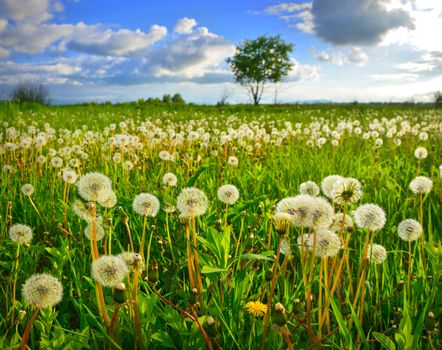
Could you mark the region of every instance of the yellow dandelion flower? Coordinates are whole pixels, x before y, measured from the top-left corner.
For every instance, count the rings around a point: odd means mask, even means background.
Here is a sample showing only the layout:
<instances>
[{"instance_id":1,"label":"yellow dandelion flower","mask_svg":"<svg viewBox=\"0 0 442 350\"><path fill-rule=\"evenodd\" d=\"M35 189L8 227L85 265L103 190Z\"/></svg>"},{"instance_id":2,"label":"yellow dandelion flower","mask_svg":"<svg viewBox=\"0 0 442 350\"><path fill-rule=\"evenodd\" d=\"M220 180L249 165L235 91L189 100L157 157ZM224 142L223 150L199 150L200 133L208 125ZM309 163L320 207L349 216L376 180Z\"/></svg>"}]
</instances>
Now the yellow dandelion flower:
<instances>
[{"instance_id":1,"label":"yellow dandelion flower","mask_svg":"<svg viewBox=\"0 0 442 350\"><path fill-rule=\"evenodd\" d=\"M245 305L245 309L256 317L258 316L259 317L264 315L267 311L267 305L262 303L259 301L250 301Z\"/></svg>"}]
</instances>

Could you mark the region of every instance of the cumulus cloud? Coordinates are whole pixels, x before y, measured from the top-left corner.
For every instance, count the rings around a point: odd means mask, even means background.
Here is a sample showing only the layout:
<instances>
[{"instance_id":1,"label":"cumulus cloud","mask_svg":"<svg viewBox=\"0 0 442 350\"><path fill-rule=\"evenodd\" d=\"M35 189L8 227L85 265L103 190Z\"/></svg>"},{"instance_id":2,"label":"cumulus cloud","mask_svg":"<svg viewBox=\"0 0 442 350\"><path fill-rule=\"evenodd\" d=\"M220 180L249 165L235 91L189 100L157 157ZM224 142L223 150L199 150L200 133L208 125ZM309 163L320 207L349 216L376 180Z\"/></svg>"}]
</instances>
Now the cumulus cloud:
<instances>
[{"instance_id":1,"label":"cumulus cloud","mask_svg":"<svg viewBox=\"0 0 442 350\"><path fill-rule=\"evenodd\" d=\"M36 25L33 23L28 23L26 22L19 25L10 26L6 29L0 32L0 42L2 43L3 47L15 52L26 53L32 54L41 52L48 48L51 44L60 39L67 36L72 33L76 26L68 24L64 25L48 24L40 24Z\"/></svg>"},{"instance_id":2,"label":"cumulus cloud","mask_svg":"<svg viewBox=\"0 0 442 350\"><path fill-rule=\"evenodd\" d=\"M117 31L113 31L109 29L103 30L99 28L82 25L71 33L71 38L67 42L67 48L76 51L99 55L125 55L147 49L162 39L167 36L167 30L164 26L153 25L148 32L144 32L139 29L133 31L126 29L122 29Z\"/></svg>"},{"instance_id":3,"label":"cumulus cloud","mask_svg":"<svg viewBox=\"0 0 442 350\"><path fill-rule=\"evenodd\" d=\"M442 31L442 1L422 0L410 0L406 1L392 0L390 7L394 9L405 11L412 18L415 25L415 29L406 27L398 28L389 32L384 38L381 44L385 46L394 44L403 45L411 45L419 50L434 51L442 51L442 40L435 39L435 36Z\"/></svg>"},{"instance_id":4,"label":"cumulus cloud","mask_svg":"<svg viewBox=\"0 0 442 350\"><path fill-rule=\"evenodd\" d=\"M275 14L290 13L312 8L312 2L306 2L304 3L281 3L277 5L267 6L264 10L265 13L275 15Z\"/></svg>"},{"instance_id":5,"label":"cumulus cloud","mask_svg":"<svg viewBox=\"0 0 442 350\"><path fill-rule=\"evenodd\" d=\"M319 38L334 45L376 45L390 32L400 28L411 30L415 28L413 16L403 8L396 6L391 6L389 2L398 0L314 0L313 2L301 3L283 3L265 8L264 12L289 22L289 26L308 33L314 34Z\"/></svg>"},{"instance_id":6,"label":"cumulus cloud","mask_svg":"<svg viewBox=\"0 0 442 350\"><path fill-rule=\"evenodd\" d=\"M341 66L344 64L344 57L342 53L336 53L327 51L322 51L318 52L315 54L315 58L319 61L324 62L328 62Z\"/></svg>"},{"instance_id":7,"label":"cumulus cloud","mask_svg":"<svg viewBox=\"0 0 442 350\"><path fill-rule=\"evenodd\" d=\"M54 12L59 12L63 10L63 6L59 1L49 0L2 0L0 3L0 16L3 17L9 18L15 21L24 21L36 23L40 23L48 20L52 18Z\"/></svg>"},{"instance_id":8,"label":"cumulus cloud","mask_svg":"<svg viewBox=\"0 0 442 350\"><path fill-rule=\"evenodd\" d=\"M225 58L231 56L235 51L235 46L220 36L211 32L205 27L198 27L189 34L182 36L163 46L155 50L150 56L150 62L154 76L181 76L189 78L202 77L207 70L214 69L224 62Z\"/></svg>"},{"instance_id":9,"label":"cumulus cloud","mask_svg":"<svg viewBox=\"0 0 442 350\"><path fill-rule=\"evenodd\" d=\"M329 50L325 50L317 52L313 49L314 56L318 61L335 64L341 66L345 64L352 64L363 65L367 62L368 58L367 54L359 47L353 47L345 53L340 51Z\"/></svg>"},{"instance_id":10,"label":"cumulus cloud","mask_svg":"<svg viewBox=\"0 0 442 350\"><path fill-rule=\"evenodd\" d=\"M402 27L413 29L414 27L413 20L407 12L401 9L392 9L388 10L385 5L386 0L362 0L358 1L350 0L337 0L333 1L325 0L317 0L313 3L312 12L314 19L314 30L316 35L321 39L335 45L373 45L379 43L387 32L393 29Z\"/></svg>"},{"instance_id":11,"label":"cumulus cloud","mask_svg":"<svg viewBox=\"0 0 442 350\"><path fill-rule=\"evenodd\" d=\"M365 64L367 62L368 58L367 54L361 49L357 47L352 47L350 50L350 51L347 58L348 62L351 63L361 65Z\"/></svg>"},{"instance_id":12,"label":"cumulus cloud","mask_svg":"<svg viewBox=\"0 0 442 350\"><path fill-rule=\"evenodd\" d=\"M197 24L196 20L192 18L189 18L185 17L178 20L174 28L174 32L180 34L187 34L192 33L193 29Z\"/></svg>"},{"instance_id":13,"label":"cumulus cloud","mask_svg":"<svg viewBox=\"0 0 442 350\"><path fill-rule=\"evenodd\" d=\"M298 60L292 59L293 67L288 76L286 80L290 82L298 81L303 80L303 81L314 80L318 79L320 75L318 66L306 64L301 64Z\"/></svg>"},{"instance_id":14,"label":"cumulus cloud","mask_svg":"<svg viewBox=\"0 0 442 350\"><path fill-rule=\"evenodd\" d=\"M289 27L292 27L308 33L313 33L313 16L311 12L313 2L307 2L303 3L282 3L277 5L269 6L264 9L264 13L271 15L279 16L278 18L285 21L290 22Z\"/></svg>"}]
</instances>

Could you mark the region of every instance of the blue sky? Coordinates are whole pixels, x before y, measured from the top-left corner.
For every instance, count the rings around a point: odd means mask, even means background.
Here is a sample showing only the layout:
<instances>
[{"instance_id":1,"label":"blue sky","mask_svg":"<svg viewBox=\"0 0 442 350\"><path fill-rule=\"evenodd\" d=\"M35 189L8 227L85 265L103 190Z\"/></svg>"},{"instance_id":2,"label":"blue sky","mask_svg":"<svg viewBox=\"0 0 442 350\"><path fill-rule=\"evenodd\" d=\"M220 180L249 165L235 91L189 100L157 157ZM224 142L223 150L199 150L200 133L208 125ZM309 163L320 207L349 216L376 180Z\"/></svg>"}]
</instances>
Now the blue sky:
<instances>
[{"instance_id":1,"label":"blue sky","mask_svg":"<svg viewBox=\"0 0 442 350\"><path fill-rule=\"evenodd\" d=\"M254 38L263 34L273 35L280 34L284 40L296 45L291 57L294 67L279 92L279 102L290 102L321 99L339 101L429 101L434 91L442 89L442 41L438 38L442 30L442 0L322 0L286 2L278 1L207 1L83 0L0 0L0 98L6 98L16 83L32 81L41 82L49 87L53 101L73 102L84 101L124 101L179 92L189 101L200 103L216 103L227 91L231 103L248 102L249 98L245 90L233 82L233 78L225 59L234 53L236 45L246 38ZM272 102L273 96L271 87L264 97L264 102Z\"/></svg>"}]
</instances>

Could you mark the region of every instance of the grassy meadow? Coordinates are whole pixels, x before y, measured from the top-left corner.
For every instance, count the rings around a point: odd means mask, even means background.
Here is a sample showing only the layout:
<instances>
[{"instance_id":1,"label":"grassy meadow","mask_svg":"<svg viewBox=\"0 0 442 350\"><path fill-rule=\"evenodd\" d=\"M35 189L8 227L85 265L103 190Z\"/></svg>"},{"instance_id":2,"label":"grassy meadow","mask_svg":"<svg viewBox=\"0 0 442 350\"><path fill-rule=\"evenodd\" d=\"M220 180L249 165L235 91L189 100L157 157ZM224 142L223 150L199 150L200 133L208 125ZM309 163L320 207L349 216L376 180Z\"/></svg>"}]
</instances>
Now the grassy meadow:
<instances>
[{"instance_id":1,"label":"grassy meadow","mask_svg":"<svg viewBox=\"0 0 442 350\"><path fill-rule=\"evenodd\" d=\"M331 349L439 349L442 345L438 330L442 306L442 191L442 110L428 106L398 105L193 106L152 106L136 103L116 105L42 106L21 106L6 104L0 105L0 349Z\"/></svg>"}]
</instances>

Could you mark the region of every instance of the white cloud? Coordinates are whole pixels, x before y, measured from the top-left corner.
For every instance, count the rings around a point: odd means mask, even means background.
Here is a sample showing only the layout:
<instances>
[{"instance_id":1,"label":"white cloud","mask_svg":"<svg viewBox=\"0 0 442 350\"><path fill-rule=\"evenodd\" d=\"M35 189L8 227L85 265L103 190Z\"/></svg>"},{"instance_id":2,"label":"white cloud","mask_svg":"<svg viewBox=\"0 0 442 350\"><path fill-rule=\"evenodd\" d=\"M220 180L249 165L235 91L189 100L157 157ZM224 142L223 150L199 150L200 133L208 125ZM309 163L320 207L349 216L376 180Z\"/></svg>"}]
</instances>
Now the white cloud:
<instances>
[{"instance_id":1,"label":"white cloud","mask_svg":"<svg viewBox=\"0 0 442 350\"><path fill-rule=\"evenodd\" d=\"M391 7L407 12L412 19L415 25L415 29L409 28L398 28L388 33L382 42L384 46L395 44L403 45L407 44L411 45L420 50L433 51L442 51L442 41L438 36L442 31L442 1L415 0L403 2L396 0L390 3Z\"/></svg>"},{"instance_id":2,"label":"white cloud","mask_svg":"<svg viewBox=\"0 0 442 350\"><path fill-rule=\"evenodd\" d=\"M8 25L8 21L9 20L0 18L0 33L6 30L6 29Z\"/></svg>"},{"instance_id":3,"label":"white cloud","mask_svg":"<svg viewBox=\"0 0 442 350\"><path fill-rule=\"evenodd\" d=\"M188 34L192 32L194 27L198 24L197 23L195 19L191 18L184 17L184 18L179 19L175 25L174 30L175 33L182 34Z\"/></svg>"},{"instance_id":4,"label":"white cloud","mask_svg":"<svg viewBox=\"0 0 442 350\"><path fill-rule=\"evenodd\" d=\"M35 23L41 23L52 18L53 14L51 13L61 11L63 7L60 2L52 0L2 0L0 3L0 16L9 18L15 21L25 21Z\"/></svg>"},{"instance_id":5,"label":"white cloud","mask_svg":"<svg viewBox=\"0 0 442 350\"><path fill-rule=\"evenodd\" d=\"M373 74L369 76L369 78L375 81L382 81L380 82L389 81L415 81L417 80L419 76L418 74L410 73L389 73L387 74Z\"/></svg>"},{"instance_id":6,"label":"white cloud","mask_svg":"<svg viewBox=\"0 0 442 350\"><path fill-rule=\"evenodd\" d=\"M296 22L289 24L289 27L292 27L308 33L313 33L313 16L311 12L312 2L299 3L301 4L293 3L283 3L267 7L264 10L264 12L270 15L275 15L279 17L279 19L289 22Z\"/></svg>"},{"instance_id":7,"label":"white cloud","mask_svg":"<svg viewBox=\"0 0 442 350\"><path fill-rule=\"evenodd\" d=\"M312 2L307 2L303 3L283 3L276 5L270 6L265 8L264 11L265 12L272 15L284 13L290 13L312 8Z\"/></svg>"},{"instance_id":8,"label":"white cloud","mask_svg":"<svg viewBox=\"0 0 442 350\"><path fill-rule=\"evenodd\" d=\"M315 58L320 61L323 62L328 62L341 66L344 64L345 59L342 53L337 53L324 51L320 51L315 54Z\"/></svg>"},{"instance_id":9,"label":"white cloud","mask_svg":"<svg viewBox=\"0 0 442 350\"><path fill-rule=\"evenodd\" d=\"M326 50L320 51L315 53L314 49L312 50L316 59L322 62L332 63L336 65L342 66L345 64L352 64L363 65L367 62L368 58L367 54L361 49L357 47L351 47L346 53L340 52L342 51Z\"/></svg>"},{"instance_id":10,"label":"white cloud","mask_svg":"<svg viewBox=\"0 0 442 350\"><path fill-rule=\"evenodd\" d=\"M206 27L198 27L189 34L180 36L169 43L155 50L150 56L150 63L152 67L153 75L158 77L163 76L180 76L188 78L202 77L206 72L214 69L223 64L224 60L235 52L235 46L219 35L209 32Z\"/></svg>"},{"instance_id":11,"label":"white cloud","mask_svg":"<svg viewBox=\"0 0 442 350\"><path fill-rule=\"evenodd\" d=\"M0 48L0 59L9 57L10 53L9 51L1 47Z\"/></svg>"},{"instance_id":12,"label":"white cloud","mask_svg":"<svg viewBox=\"0 0 442 350\"><path fill-rule=\"evenodd\" d=\"M357 47L352 47L350 50L350 51L347 58L348 62L351 63L361 65L365 64L368 60L368 57L366 53L361 49Z\"/></svg>"},{"instance_id":13,"label":"white cloud","mask_svg":"<svg viewBox=\"0 0 442 350\"><path fill-rule=\"evenodd\" d=\"M317 66L306 64L302 64L298 61L296 59L292 59L291 62L293 63L293 67L289 74L287 78L287 81L295 81L304 80L302 81L314 80L318 79L320 75L319 73L319 69Z\"/></svg>"},{"instance_id":14,"label":"white cloud","mask_svg":"<svg viewBox=\"0 0 442 350\"><path fill-rule=\"evenodd\" d=\"M36 25L32 23L22 23L19 25L9 26L7 29L0 33L0 41L4 47L9 49L15 52L30 53L32 54L41 52L50 46L53 42L62 38L70 34L76 26L70 25L40 24Z\"/></svg>"},{"instance_id":15,"label":"white cloud","mask_svg":"<svg viewBox=\"0 0 442 350\"><path fill-rule=\"evenodd\" d=\"M413 21L408 12L398 8L389 9L385 6L386 0L336 0L332 1L326 0L317 0L313 3L312 12L314 19L314 30L316 35L321 39L334 45L373 45L379 43L382 39L390 30L403 27L411 29L414 28Z\"/></svg>"},{"instance_id":16,"label":"white cloud","mask_svg":"<svg viewBox=\"0 0 442 350\"><path fill-rule=\"evenodd\" d=\"M148 32L144 32L139 29L133 31L126 29L121 29L117 31L113 31L109 29L101 30L99 27L82 25L74 30L71 34L70 38L67 38L67 48L73 50L98 55L125 55L147 49L162 39L167 36L167 30L164 26L153 25Z\"/></svg>"}]
</instances>

